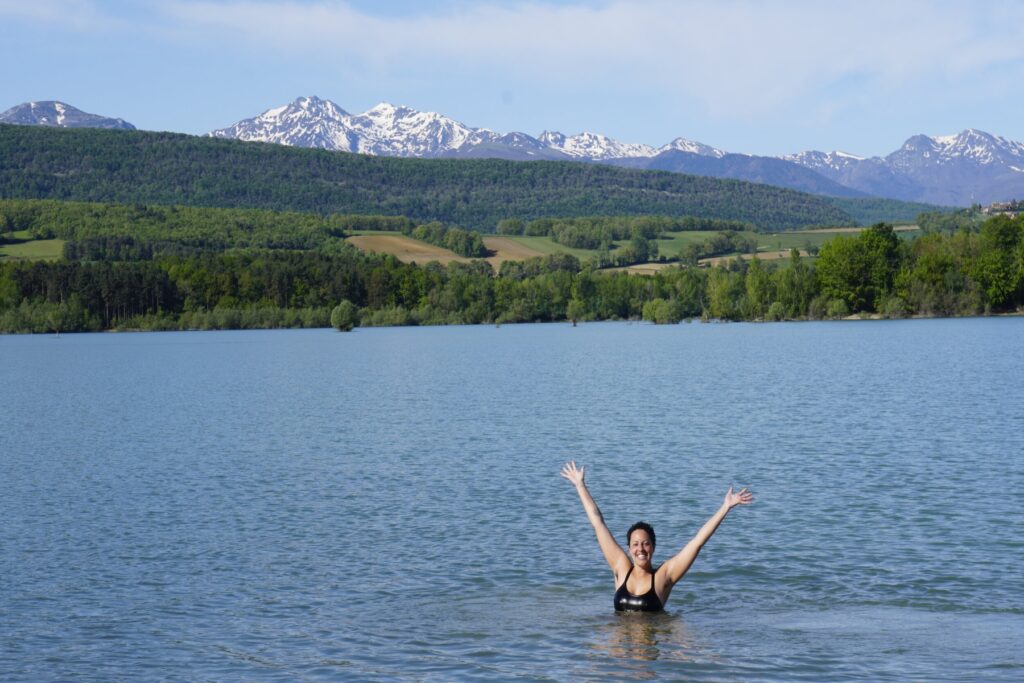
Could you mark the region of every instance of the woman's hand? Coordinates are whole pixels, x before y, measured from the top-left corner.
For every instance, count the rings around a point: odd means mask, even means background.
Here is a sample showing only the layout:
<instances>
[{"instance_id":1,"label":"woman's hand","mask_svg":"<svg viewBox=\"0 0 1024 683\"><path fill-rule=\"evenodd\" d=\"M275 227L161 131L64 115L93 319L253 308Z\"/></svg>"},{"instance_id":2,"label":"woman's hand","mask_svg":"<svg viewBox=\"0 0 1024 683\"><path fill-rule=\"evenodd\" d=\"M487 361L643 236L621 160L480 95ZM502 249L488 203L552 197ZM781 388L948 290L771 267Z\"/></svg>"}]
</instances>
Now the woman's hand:
<instances>
[{"instance_id":1,"label":"woman's hand","mask_svg":"<svg viewBox=\"0 0 1024 683\"><path fill-rule=\"evenodd\" d=\"M738 505L747 505L752 503L754 499L752 493L749 492L747 488L744 488L735 494L732 487L730 487L727 493L723 504L728 510Z\"/></svg>"},{"instance_id":2,"label":"woman's hand","mask_svg":"<svg viewBox=\"0 0 1024 683\"><path fill-rule=\"evenodd\" d=\"M575 461L571 461L564 465L561 471L561 476L573 483L577 487L584 484L584 479L585 469L583 466L577 467Z\"/></svg>"}]
</instances>

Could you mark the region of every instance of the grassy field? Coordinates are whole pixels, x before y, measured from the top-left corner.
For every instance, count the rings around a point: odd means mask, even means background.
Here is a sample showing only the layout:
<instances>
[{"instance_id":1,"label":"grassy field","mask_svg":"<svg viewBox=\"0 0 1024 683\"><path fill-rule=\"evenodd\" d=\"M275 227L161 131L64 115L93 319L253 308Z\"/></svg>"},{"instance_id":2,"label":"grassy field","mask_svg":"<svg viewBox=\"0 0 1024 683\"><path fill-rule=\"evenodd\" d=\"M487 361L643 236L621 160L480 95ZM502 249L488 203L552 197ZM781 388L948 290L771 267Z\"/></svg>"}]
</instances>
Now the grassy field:
<instances>
[{"instance_id":1,"label":"grassy field","mask_svg":"<svg viewBox=\"0 0 1024 683\"><path fill-rule=\"evenodd\" d=\"M650 263L637 264L629 266L604 268L601 272L626 272L632 274L652 275L662 270L669 268L675 268L679 267L678 262L652 262Z\"/></svg>"},{"instance_id":2,"label":"grassy field","mask_svg":"<svg viewBox=\"0 0 1024 683\"><path fill-rule=\"evenodd\" d=\"M12 242L0 245L0 261L31 260L56 260L62 258L63 252L64 240L57 239L33 240L27 231L6 233L5 238L12 240Z\"/></svg>"},{"instance_id":3,"label":"grassy field","mask_svg":"<svg viewBox=\"0 0 1024 683\"><path fill-rule=\"evenodd\" d=\"M819 229L814 230L759 234L755 235L758 241L759 250L771 251L776 250L788 250L794 248L803 250L810 246L820 247L825 242L839 235L851 236L858 233L865 229L861 227L847 228ZM903 239L919 234L918 226L896 226L895 230Z\"/></svg>"},{"instance_id":4,"label":"grassy field","mask_svg":"<svg viewBox=\"0 0 1024 683\"><path fill-rule=\"evenodd\" d=\"M738 257L744 260L751 260L755 254L732 254L707 258L698 260L700 265L714 266L726 263ZM774 261L789 258L791 250L785 249L784 250L766 251L758 251L757 256L760 261ZM813 261L816 257L809 256L809 252L803 250L799 250L800 255L806 259Z\"/></svg>"},{"instance_id":5,"label":"grassy field","mask_svg":"<svg viewBox=\"0 0 1024 683\"><path fill-rule=\"evenodd\" d=\"M483 238L484 246L495 254L487 259L496 269L505 261L520 261L545 255L549 252L542 252L515 239L504 236L488 236Z\"/></svg>"},{"instance_id":6,"label":"grassy field","mask_svg":"<svg viewBox=\"0 0 1024 683\"><path fill-rule=\"evenodd\" d=\"M380 235L392 235L401 234L394 231L376 230L369 230L354 229L350 230L346 230L345 233L353 236Z\"/></svg>"},{"instance_id":7,"label":"grassy field","mask_svg":"<svg viewBox=\"0 0 1024 683\"><path fill-rule=\"evenodd\" d=\"M599 253L595 250L579 249L567 247L554 242L549 236L502 236L506 239L512 240L526 248L538 252L538 255L546 255L558 253L568 253L582 260Z\"/></svg>"},{"instance_id":8,"label":"grassy field","mask_svg":"<svg viewBox=\"0 0 1024 683\"><path fill-rule=\"evenodd\" d=\"M698 244L702 242L713 234L713 232L699 231L681 231L683 232L666 233L657 240L659 254L671 258L677 257L682 248L690 244ZM742 234L757 238L758 234L751 232Z\"/></svg>"},{"instance_id":9,"label":"grassy field","mask_svg":"<svg viewBox=\"0 0 1024 683\"><path fill-rule=\"evenodd\" d=\"M434 246L394 232L368 231L354 231L354 236L349 238L349 242L363 251L394 254L402 262L424 264L434 260L444 264L454 261L469 262L471 259L456 254L449 250ZM519 261L552 253L536 250L514 239L504 237L488 236L483 238L485 247L494 254L486 259L496 270L503 261Z\"/></svg>"},{"instance_id":10,"label":"grassy field","mask_svg":"<svg viewBox=\"0 0 1024 683\"><path fill-rule=\"evenodd\" d=\"M469 261L449 250L434 246L394 232L391 233L363 234L348 238L349 242L363 251L392 254L402 262L424 264L435 261L445 264L455 261Z\"/></svg>"}]
</instances>

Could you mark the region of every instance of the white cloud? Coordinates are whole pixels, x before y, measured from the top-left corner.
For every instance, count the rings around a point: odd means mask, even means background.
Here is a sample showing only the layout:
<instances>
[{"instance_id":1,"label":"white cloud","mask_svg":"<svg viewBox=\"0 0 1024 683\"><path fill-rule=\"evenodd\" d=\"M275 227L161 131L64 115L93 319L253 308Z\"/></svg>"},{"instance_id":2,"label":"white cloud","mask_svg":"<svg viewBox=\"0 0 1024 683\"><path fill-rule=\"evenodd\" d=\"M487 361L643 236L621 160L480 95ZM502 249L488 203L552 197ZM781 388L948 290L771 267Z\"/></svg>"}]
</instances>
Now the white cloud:
<instances>
[{"instance_id":1,"label":"white cloud","mask_svg":"<svg viewBox=\"0 0 1024 683\"><path fill-rule=\"evenodd\" d=\"M521 109L543 102L548 111L573 110L572 119L598 119L603 107L630 116L625 103L649 102L666 129L677 119L731 122L754 127L767 120L799 126L826 126L866 107L885 110L912 109L925 99L939 102L973 97L979 93L997 93L1004 99L1017 90L1024 67L1024 44L1017 28L1024 24L1024 3L1009 0L978 3L959 0L837 0L829 3L816 0L617 0L576 2L490 0L415 4L415 12L363 10L354 3L337 0L104 0L0 0L0 20L11 32L22 21L113 39L143 36L166 52L188 51L229 67L244 61L253 75L293 72L299 89L332 81L350 89L360 84L365 97L395 98L395 93L446 89L447 103L458 90L515 94ZM635 119L653 121L652 113L637 108ZM490 113L476 124L491 126Z\"/></svg>"},{"instance_id":2,"label":"white cloud","mask_svg":"<svg viewBox=\"0 0 1024 683\"><path fill-rule=\"evenodd\" d=\"M364 64L384 76L407 69L457 75L468 68L493 72L495 79L529 80L550 88L623 90L656 89L698 101L714 114L741 117L772 111L855 74L861 87L876 87L879 95L928 80L984 78L988 66L1024 61L1024 45L1015 29L1024 23L1024 6L1016 3L902 2L871 0L856 2L766 2L757 0L610 2L598 5L484 4L419 16L373 16L342 2L264 2L241 0L227 3L177 1L164 6L171 17L215 40L235 40L251 48Z\"/></svg>"}]
</instances>

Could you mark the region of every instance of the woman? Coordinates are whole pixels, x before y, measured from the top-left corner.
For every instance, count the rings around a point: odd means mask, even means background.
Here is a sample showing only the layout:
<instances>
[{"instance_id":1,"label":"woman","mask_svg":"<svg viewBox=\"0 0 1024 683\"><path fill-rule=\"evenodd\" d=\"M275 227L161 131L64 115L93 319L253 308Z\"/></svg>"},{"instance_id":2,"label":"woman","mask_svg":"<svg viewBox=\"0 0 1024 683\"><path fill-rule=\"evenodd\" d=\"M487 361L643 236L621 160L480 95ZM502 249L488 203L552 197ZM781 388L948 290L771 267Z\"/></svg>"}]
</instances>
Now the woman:
<instances>
[{"instance_id":1,"label":"woman","mask_svg":"<svg viewBox=\"0 0 1024 683\"><path fill-rule=\"evenodd\" d=\"M700 551L733 507L753 503L753 495L745 488L736 493L730 487L720 508L704 525L690 542L677 554L655 569L652 562L655 545L654 528L643 522L634 523L627 533L628 555L618 544L608 529L601 513L584 483L584 468L571 461L563 467L561 475L575 485L605 558L614 573L616 590L614 604L616 611L662 611L674 586L689 570Z\"/></svg>"}]
</instances>

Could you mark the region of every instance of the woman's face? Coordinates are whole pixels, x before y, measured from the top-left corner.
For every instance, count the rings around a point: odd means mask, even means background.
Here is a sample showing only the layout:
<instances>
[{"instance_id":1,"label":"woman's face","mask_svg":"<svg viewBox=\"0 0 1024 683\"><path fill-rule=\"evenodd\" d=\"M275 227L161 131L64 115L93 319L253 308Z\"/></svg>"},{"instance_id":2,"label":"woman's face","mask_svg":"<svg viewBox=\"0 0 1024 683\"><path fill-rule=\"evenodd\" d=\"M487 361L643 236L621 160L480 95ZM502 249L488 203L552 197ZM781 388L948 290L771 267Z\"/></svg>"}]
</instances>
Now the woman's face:
<instances>
[{"instance_id":1,"label":"woman's face","mask_svg":"<svg viewBox=\"0 0 1024 683\"><path fill-rule=\"evenodd\" d=\"M654 550L654 546L651 541L650 535L644 529L635 529L630 537L629 544L629 554L635 565L644 566L650 565Z\"/></svg>"}]
</instances>

